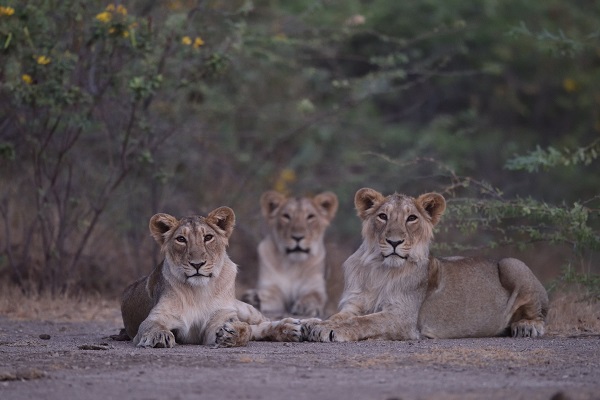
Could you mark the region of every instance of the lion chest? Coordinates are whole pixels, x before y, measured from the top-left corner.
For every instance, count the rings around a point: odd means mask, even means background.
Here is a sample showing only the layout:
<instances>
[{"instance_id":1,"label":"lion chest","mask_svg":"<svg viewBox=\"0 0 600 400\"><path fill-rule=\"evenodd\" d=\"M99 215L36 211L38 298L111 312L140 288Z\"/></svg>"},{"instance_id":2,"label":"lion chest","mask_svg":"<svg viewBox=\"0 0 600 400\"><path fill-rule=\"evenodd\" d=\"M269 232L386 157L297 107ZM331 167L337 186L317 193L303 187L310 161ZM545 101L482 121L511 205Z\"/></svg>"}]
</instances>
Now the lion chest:
<instances>
[{"instance_id":1,"label":"lion chest","mask_svg":"<svg viewBox=\"0 0 600 400\"><path fill-rule=\"evenodd\" d=\"M301 261L295 261L278 252L274 244L268 240L264 240L259 247L260 264L258 285L260 289L265 289L273 286L278 288L284 296L290 300L296 298L301 295L313 291L323 291L325 287L324 271L325 267L325 263L324 250L318 252L314 255L310 254L307 258Z\"/></svg>"},{"instance_id":2,"label":"lion chest","mask_svg":"<svg viewBox=\"0 0 600 400\"><path fill-rule=\"evenodd\" d=\"M171 329L174 333L178 343L197 344L206 342L207 334L207 330L211 321L217 313L229 308L233 309L233 301L206 293L191 295L188 293L184 295L180 293L178 297L169 299L172 305L166 307L171 309L174 322Z\"/></svg>"}]
</instances>

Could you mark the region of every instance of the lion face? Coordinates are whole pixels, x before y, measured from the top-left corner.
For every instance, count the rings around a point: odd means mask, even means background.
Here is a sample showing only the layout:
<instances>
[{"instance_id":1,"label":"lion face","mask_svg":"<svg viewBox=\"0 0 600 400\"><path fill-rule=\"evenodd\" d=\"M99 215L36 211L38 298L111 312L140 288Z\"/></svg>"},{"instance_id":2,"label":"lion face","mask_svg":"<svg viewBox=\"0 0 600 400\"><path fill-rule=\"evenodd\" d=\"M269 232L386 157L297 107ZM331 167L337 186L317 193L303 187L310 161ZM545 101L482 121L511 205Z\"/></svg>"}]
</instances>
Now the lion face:
<instances>
[{"instance_id":1,"label":"lion face","mask_svg":"<svg viewBox=\"0 0 600 400\"><path fill-rule=\"evenodd\" d=\"M263 215L268 223L272 237L278 248L279 252L292 261L298 262L306 260L310 255L315 255L318 250L318 246L322 246L324 233L330 222L335 216L338 206L338 200L336 194L329 192L324 192L313 197L289 198L275 191L267 191L261 197L261 207Z\"/></svg>"},{"instance_id":2,"label":"lion face","mask_svg":"<svg viewBox=\"0 0 600 400\"><path fill-rule=\"evenodd\" d=\"M372 189L364 188L358 191L355 196L355 205L359 216L363 221L363 227L362 232L364 240L373 255L377 254L383 261L383 265L391 267L402 267L407 260L414 262L426 261L429 255L429 247L433 234L433 228L439 221L445 209L445 199L437 193L427 193L415 198L399 194L395 194L385 197L380 193Z\"/></svg>"},{"instance_id":3,"label":"lion face","mask_svg":"<svg viewBox=\"0 0 600 400\"><path fill-rule=\"evenodd\" d=\"M178 281L192 285L206 285L213 279L217 278L221 270L223 263L226 258L226 248L235 223L235 215L229 207L221 207L211 212L206 218L199 216L186 217L179 220L168 214L156 214L151 218L149 226L152 236L160 244L171 273Z\"/></svg>"}]
</instances>

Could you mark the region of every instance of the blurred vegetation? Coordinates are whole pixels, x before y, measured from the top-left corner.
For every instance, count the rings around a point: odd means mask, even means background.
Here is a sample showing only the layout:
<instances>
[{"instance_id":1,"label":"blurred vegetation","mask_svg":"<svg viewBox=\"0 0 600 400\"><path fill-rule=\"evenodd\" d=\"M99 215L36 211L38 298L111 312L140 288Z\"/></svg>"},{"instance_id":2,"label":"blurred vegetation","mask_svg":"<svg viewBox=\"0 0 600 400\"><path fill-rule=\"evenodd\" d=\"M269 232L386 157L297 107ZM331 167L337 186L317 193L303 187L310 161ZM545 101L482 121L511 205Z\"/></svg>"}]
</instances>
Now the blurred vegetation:
<instances>
[{"instance_id":1,"label":"blurred vegetation","mask_svg":"<svg viewBox=\"0 0 600 400\"><path fill-rule=\"evenodd\" d=\"M261 233L258 200L263 190L274 189L300 195L332 190L340 197L340 209L327 238L349 255L359 243L359 222L353 211L353 194L364 185L388 193L396 191L414 195L435 190L445 194L450 207L437 233L437 253L505 249L504 254L534 245L532 267L536 273L552 267L576 271L596 283L599 236L600 58L599 3L587 1L482 1L475 5L456 0L408 2L383 0L315 1L136 0L112 2L79 0L0 0L0 275L27 290L62 292L73 289L114 293L153 267L160 257L146 230L149 218L157 211L181 216L227 205L235 209L238 223L231 245L232 259L240 265L243 279L251 279ZM549 278L560 279L576 276L571 272Z\"/></svg>"}]
</instances>

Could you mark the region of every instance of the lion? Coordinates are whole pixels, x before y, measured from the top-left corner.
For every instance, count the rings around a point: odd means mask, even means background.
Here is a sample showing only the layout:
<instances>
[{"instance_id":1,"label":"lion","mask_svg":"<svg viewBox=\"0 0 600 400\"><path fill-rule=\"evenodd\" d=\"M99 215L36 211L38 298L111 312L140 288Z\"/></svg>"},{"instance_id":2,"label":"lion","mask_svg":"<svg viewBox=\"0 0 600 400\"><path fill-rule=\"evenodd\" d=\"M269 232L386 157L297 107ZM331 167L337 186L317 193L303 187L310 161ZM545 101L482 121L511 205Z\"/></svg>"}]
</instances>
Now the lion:
<instances>
[{"instance_id":1,"label":"lion","mask_svg":"<svg viewBox=\"0 0 600 400\"><path fill-rule=\"evenodd\" d=\"M161 247L165 259L151 273L128 286L122 295L121 310L126 333L137 347L173 347L175 343L213 345L219 347L245 346L250 340L296 341L301 340L300 321L289 318L285 320L272 322L252 306L235 299L235 282L237 267L228 257L226 249L235 224L235 216L233 210L227 207L219 207L205 216L191 216L179 219L164 213L155 214L149 221L150 233Z\"/></svg>"},{"instance_id":2,"label":"lion","mask_svg":"<svg viewBox=\"0 0 600 400\"><path fill-rule=\"evenodd\" d=\"M523 262L513 258L505 258L495 262L480 258L457 257L433 258L429 253L434 227L439 221L447 206L444 197L436 193L427 193L415 198L397 193L386 197L372 188L362 188L355 194L355 206L362 221L363 244L343 263L345 286L339 305L339 312L325 321L310 319L303 321L303 333L306 340L329 342L357 341L366 339L407 340L425 338L456 338L501 336L510 335L514 337L538 337L543 335L548 308L548 295L540 282Z\"/></svg>"},{"instance_id":3,"label":"lion","mask_svg":"<svg viewBox=\"0 0 600 400\"><path fill-rule=\"evenodd\" d=\"M337 212L338 204L337 196L331 192L324 192L312 197L288 197L275 191L267 191L261 197L260 201L262 213L268 224L269 233L260 243L258 247L259 263L257 288L246 291L241 300L251 304L268 314L278 314L287 313L307 317L322 316L327 299L325 276L325 266L326 251L324 243L324 233Z\"/></svg>"}]
</instances>

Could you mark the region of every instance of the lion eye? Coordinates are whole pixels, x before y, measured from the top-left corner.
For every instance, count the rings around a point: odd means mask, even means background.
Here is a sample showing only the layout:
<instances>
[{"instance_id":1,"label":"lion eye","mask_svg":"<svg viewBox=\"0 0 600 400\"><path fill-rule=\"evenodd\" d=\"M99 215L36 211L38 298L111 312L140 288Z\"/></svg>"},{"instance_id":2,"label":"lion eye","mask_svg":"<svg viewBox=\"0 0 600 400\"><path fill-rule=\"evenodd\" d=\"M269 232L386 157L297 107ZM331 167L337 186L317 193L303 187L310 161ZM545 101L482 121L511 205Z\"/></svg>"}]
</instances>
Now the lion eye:
<instances>
[{"instance_id":1,"label":"lion eye","mask_svg":"<svg viewBox=\"0 0 600 400\"><path fill-rule=\"evenodd\" d=\"M417 220L417 216L413 215L411 215L407 218L407 222L411 222Z\"/></svg>"},{"instance_id":2,"label":"lion eye","mask_svg":"<svg viewBox=\"0 0 600 400\"><path fill-rule=\"evenodd\" d=\"M282 215L284 219L289 220L291 220L291 216L289 214L285 213Z\"/></svg>"},{"instance_id":3,"label":"lion eye","mask_svg":"<svg viewBox=\"0 0 600 400\"><path fill-rule=\"evenodd\" d=\"M180 243L184 243L183 244L187 243L187 241L185 237L180 235L181 236L177 236L175 240Z\"/></svg>"},{"instance_id":4,"label":"lion eye","mask_svg":"<svg viewBox=\"0 0 600 400\"><path fill-rule=\"evenodd\" d=\"M380 213L379 215L378 213L378 218L379 218L384 221L387 221L388 217L385 213Z\"/></svg>"},{"instance_id":5,"label":"lion eye","mask_svg":"<svg viewBox=\"0 0 600 400\"><path fill-rule=\"evenodd\" d=\"M310 214L307 216L307 220L311 220L315 218L315 215L314 214Z\"/></svg>"},{"instance_id":6,"label":"lion eye","mask_svg":"<svg viewBox=\"0 0 600 400\"><path fill-rule=\"evenodd\" d=\"M214 236L212 234L208 234L204 236L204 242L207 242L213 239Z\"/></svg>"}]
</instances>

